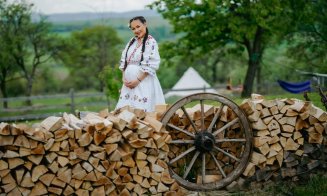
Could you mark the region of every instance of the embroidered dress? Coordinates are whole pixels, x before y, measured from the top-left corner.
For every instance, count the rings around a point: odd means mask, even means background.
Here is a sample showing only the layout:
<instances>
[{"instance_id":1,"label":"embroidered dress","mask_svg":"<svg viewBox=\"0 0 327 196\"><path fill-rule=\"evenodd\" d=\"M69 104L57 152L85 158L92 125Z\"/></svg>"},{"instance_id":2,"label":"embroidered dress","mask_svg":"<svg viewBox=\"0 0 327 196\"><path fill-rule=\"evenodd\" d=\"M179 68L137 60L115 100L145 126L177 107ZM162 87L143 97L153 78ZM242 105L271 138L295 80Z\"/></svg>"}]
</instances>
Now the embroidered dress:
<instances>
[{"instance_id":1,"label":"embroidered dress","mask_svg":"<svg viewBox=\"0 0 327 196\"><path fill-rule=\"evenodd\" d=\"M151 112L155 110L155 105L165 103L163 92L156 74L156 70L158 70L160 62L160 58L158 50L158 46L156 41L150 34L145 44L145 49L143 55L143 61L140 63L142 52L142 46L143 40L140 45L136 40L131 46L128 51L127 58L127 67L125 71L125 80L129 81L136 80L139 72L147 72L148 74L136 87L132 89L127 87L123 85L119 99L115 109L118 109L127 105L137 108L143 109L147 112ZM129 42L122 53L119 69L123 70L125 62L125 56L127 48L129 44Z\"/></svg>"}]
</instances>

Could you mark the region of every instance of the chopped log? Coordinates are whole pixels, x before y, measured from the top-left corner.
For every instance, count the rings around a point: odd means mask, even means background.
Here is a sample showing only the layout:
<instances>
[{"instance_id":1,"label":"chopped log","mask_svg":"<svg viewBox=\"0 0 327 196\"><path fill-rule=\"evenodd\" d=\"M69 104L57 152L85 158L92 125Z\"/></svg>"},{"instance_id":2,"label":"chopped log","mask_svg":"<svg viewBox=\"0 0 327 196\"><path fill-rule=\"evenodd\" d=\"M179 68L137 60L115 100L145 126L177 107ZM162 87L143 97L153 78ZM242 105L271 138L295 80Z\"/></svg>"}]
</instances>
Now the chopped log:
<instances>
[{"instance_id":1,"label":"chopped log","mask_svg":"<svg viewBox=\"0 0 327 196\"><path fill-rule=\"evenodd\" d=\"M315 123L314 126L315 130L320 134L322 135L325 129L325 127L320 123Z\"/></svg>"},{"instance_id":2,"label":"chopped log","mask_svg":"<svg viewBox=\"0 0 327 196\"><path fill-rule=\"evenodd\" d=\"M148 116L147 115L144 119L145 122L149 123L151 127L153 127L156 132L160 132L163 127L163 124L159 121L152 117Z\"/></svg>"},{"instance_id":3,"label":"chopped log","mask_svg":"<svg viewBox=\"0 0 327 196\"><path fill-rule=\"evenodd\" d=\"M274 117L273 116L269 116L264 118L263 117L263 122L267 125L272 121Z\"/></svg>"},{"instance_id":4,"label":"chopped log","mask_svg":"<svg viewBox=\"0 0 327 196\"><path fill-rule=\"evenodd\" d=\"M281 134L281 129L274 129L276 130L272 130L270 133L270 135L274 137L278 135L280 132Z\"/></svg>"},{"instance_id":5,"label":"chopped log","mask_svg":"<svg viewBox=\"0 0 327 196\"><path fill-rule=\"evenodd\" d=\"M269 124L267 126L269 131L270 130L271 131L276 129L280 129L279 123L275 120L271 120Z\"/></svg>"},{"instance_id":6,"label":"chopped log","mask_svg":"<svg viewBox=\"0 0 327 196\"><path fill-rule=\"evenodd\" d=\"M51 183L55 176L56 175L49 173L45 173L47 174L42 175L39 179L42 183L49 187Z\"/></svg>"},{"instance_id":7,"label":"chopped log","mask_svg":"<svg viewBox=\"0 0 327 196\"><path fill-rule=\"evenodd\" d=\"M289 108L288 109L285 114L285 116L291 117L295 117L298 116L299 113L298 112L293 110Z\"/></svg>"},{"instance_id":8,"label":"chopped log","mask_svg":"<svg viewBox=\"0 0 327 196\"><path fill-rule=\"evenodd\" d=\"M292 177L296 175L296 169L294 168L282 168L281 171L281 175L283 178L288 177Z\"/></svg>"},{"instance_id":9,"label":"chopped log","mask_svg":"<svg viewBox=\"0 0 327 196\"><path fill-rule=\"evenodd\" d=\"M61 195L61 194L63 190L60 188L52 187L48 187L48 191L51 193L53 193L57 195Z\"/></svg>"},{"instance_id":10,"label":"chopped log","mask_svg":"<svg viewBox=\"0 0 327 196\"><path fill-rule=\"evenodd\" d=\"M169 191L169 188L162 183L160 181L157 188L157 192L160 193Z\"/></svg>"},{"instance_id":11,"label":"chopped log","mask_svg":"<svg viewBox=\"0 0 327 196\"><path fill-rule=\"evenodd\" d=\"M263 108L261 111L261 115L259 115L263 118L270 116L271 116L271 114L268 108Z\"/></svg>"},{"instance_id":12,"label":"chopped log","mask_svg":"<svg viewBox=\"0 0 327 196\"><path fill-rule=\"evenodd\" d=\"M14 141L14 136L6 136L0 135L0 146L6 146L13 145Z\"/></svg>"},{"instance_id":13,"label":"chopped log","mask_svg":"<svg viewBox=\"0 0 327 196\"><path fill-rule=\"evenodd\" d=\"M147 140L143 139L138 139L130 141L129 140L129 144L133 147L136 148L140 148L144 147L147 143Z\"/></svg>"},{"instance_id":14,"label":"chopped log","mask_svg":"<svg viewBox=\"0 0 327 196\"><path fill-rule=\"evenodd\" d=\"M260 112L256 110L252 113L252 114L248 116L248 118L250 122L254 122L258 121L258 120L260 117Z\"/></svg>"},{"instance_id":15,"label":"chopped log","mask_svg":"<svg viewBox=\"0 0 327 196\"><path fill-rule=\"evenodd\" d=\"M313 105L312 104L309 110L310 115L311 115L317 119L321 122L326 122L327 120L327 113L321 109Z\"/></svg>"},{"instance_id":16,"label":"chopped log","mask_svg":"<svg viewBox=\"0 0 327 196\"><path fill-rule=\"evenodd\" d=\"M252 128L255 129L260 130L264 130L268 129L267 125L265 124L264 123L259 117L258 121L252 123Z\"/></svg>"},{"instance_id":17,"label":"chopped log","mask_svg":"<svg viewBox=\"0 0 327 196\"><path fill-rule=\"evenodd\" d=\"M254 107L254 106L253 102L246 100L242 102L240 106L241 109L248 115L250 115L256 111Z\"/></svg>"},{"instance_id":18,"label":"chopped log","mask_svg":"<svg viewBox=\"0 0 327 196\"><path fill-rule=\"evenodd\" d=\"M106 138L107 134L103 132L95 131L93 136L94 138L94 142L96 145L100 145Z\"/></svg>"},{"instance_id":19,"label":"chopped log","mask_svg":"<svg viewBox=\"0 0 327 196\"><path fill-rule=\"evenodd\" d=\"M10 135L11 133L10 129L10 125L8 123L2 122L0 124L0 135Z\"/></svg>"},{"instance_id":20,"label":"chopped log","mask_svg":"<svg viewBox=\"0 0 327 196\"><path fill-rule=\"evenodd\" d=\"M0 171L3 170L8 169L8 163L6 161L2 160L0 160Z\"/></svg>"},{"instance_id":21,"label":"chopped log","mask_svg":"<svg viewBox=\"0 0 327 196\"><path fill-rule=\"evenodd\" d=\"M274 136L269 140L268 144L274 144L278 142L279 142L279 137L276 135Z\"/></svg>"},{"instance_id":22,"label":"chopped log","mask_svg":"<svg viewBox=\"0 0 327 196\"><path fill-rule=\"evenodd\" d=\"M300 100L295 100L294 104L291 105L290 108L291 109L300 113L304 112L308 107L308 106L310 102L304 102Z\"/></svg>"},{"instance_id":23,"label":"chopped log","mask_svg":"<svg viewBox=\"0 0 327 196\"><path fill-rule=\"evenodd\" d=\"M78 142L80 146L87 146L93 141L93 137L88 133L84 133L81 137L81 138L78 139Z\"/></svg>"},{"instance_id":24,"label":"chopped log","mask_svg":"<svg viewBox=\"0 0 327 196\"><path fill-rule=\"evenodd\" d=\"M41 182L37 182L36 184L31 191L30 195L43 195L48 193L47 189Z\"/></svg>"},{"instance_id":25,"label":"chopped log","mask_svg":"<svg viewBox=\"0 0 327 196\"><path fill-rule=\"evenodd\" d=\"M127 124L127 127L132 128L130 129L136 128L137 124L136 125L137 120L136 115L134 113L130 112L127 110L123 110L117 117L120 119L124 120Z\"/></svg>"},{"instance_id":26,"label":"chopped log","mask_svg":"<svg viewBox=\"0 0 327 196\"><path fill-rule=\"evenodd\" d=\"M258 148L261 153L261 154L266 155L269 153L270 149L268 143L264 143L262 146L258 147Z\"/></svg>"},{"instance_id":27,"label":"chopped log","mask_svg":"<svg viewBox=\"0 0 327 196\"><path fill-rule=\"evenodd\" d=\"M286 146L285 144L284 150L292 150L296 151L300 146L298 143L294 142L295 141L291 138L288 138L286 142Z\"/></svg>"},{"instance_id":28,"label":"chopped log","mask_svg":"<svg viewBox=\"0 0 327 196\"><path fill-rule=\"evenodd\" d=\"M110 113L109 114L107 118L107 119L113 123L113 127L121 131L124 129L127 123L127 122L122 119L119 118Z\"/></svg>"},{"instance_id":29,"label":"chopped log","mask_svg":"<svg viewBox=\"0 0 327 196\"><path fill-rule=\"evenodd\" d=\"M259 136L258 137L270 135L270 132L267 130L260 130L262 131L257 131L255 134L255 136Z\"/></svg>"},{"instance_id":30,"label":"chopped log","mask_svg":"<svg viewBox=\"0 0 327 196\"><path fill-rule=\"evenodd\" d=\"M15 187L17 187L16 183L14 182L10 183L0 186L3 188L3 189L5 193L9 193L11 191L15 189Z\"/></svg>"},{"instance_id":31,"label":"chopped log","mask_svg":"<svg viewBox=\"0 0 327 196\"><path fill-rule=\"evenodd\" d=\"M247 166L244 171L243 174L245 176L252 176L255 172L255 164L251 162L250 161L247 165Z\"/></svg>"},{"instance_id":32,"label":"chopped log","mask_svg":"<svg viewBox=\"0 0 327 196\"><path fill-rule=\"evenodd\" d=\"M44 165L39 165L35 167L34 168L32 172L32 181L34 182L38 181L39 177L46 173L48 170Z\"/></svg>"},{"instance_id":33,"label":"chopped log","mask_svg":"<svg viewBox=\"0 0 327 196\"><path fill-rule=\"evenodd\" d=\"M28 159L29 160L34 163L34 164L39 165L43 158L43 155L30 155L27 157Z\"/></svg>"},{"instance_id":34,"label":"chopped log","mask_svg":"<svg viewBox=\"0 0 327 196\"><path fill-rule=\"evenodd\" d=\"M64 118L60 117L51 116L47 118L40 123L40 126L44 128L46 130L52 132L56 130L61 128L63 124L63 119Z\"/></svg>"},{"instance_id":35,"label":"chopped log","mask_svg":"<svg viewBox=\"0 0 327 196\"><path fill-rule=\"evenodd\" d=\"M255 164L256 165L258 165L266 161L267 159L265 156L259 153L255 152L253 152L251 156L251 162Z\"/></svg>"},{"instance_id":36,"label":"chopped log","mask_svg":"<svg viewBox=\"0 0 327 196\"><path fill-rule=\"evenodd\" d=\"M255 147L259 147L266 143L268 143L271 139L271 137L267 136L264 136L260 137L254 137L253 142Z\"/></svg>"},{"instance_id":37,"label":"chopped log","mask_svg":"<svg viewBox=\"0 0 327 196\"><path fill-rule=\"evenodd\" d=\"M8 159L9 166L9 170L10 168L11 170L19 166L24 164L24 160L19 158L10 158L12 159Z\"/></svg>"},{"instance_id":38,"label":"chopped log","mask_svg":"<svg viewBox=\"0 0 327 196\"><path fill-rule=\"evenodd\" d=\"M280 167L282 166L284 154L284 153L282 149L281 152L280 150L276 156L276 158L278 162Z\"/></svg>"},{"instance_id":39,"label":"chopped log","mask_svg":"<svg viewBox=\"0 0 327 196\"><path fill-rule=\"evenodd\" d=\"M222 179L222 176L220 175L205 175L203 180L202 178L202 175L198 175L197 178L197 184L206 183L213 183L218 181ZM174 182L174 180L171 181Z\"/></svg>"}]
</instances>

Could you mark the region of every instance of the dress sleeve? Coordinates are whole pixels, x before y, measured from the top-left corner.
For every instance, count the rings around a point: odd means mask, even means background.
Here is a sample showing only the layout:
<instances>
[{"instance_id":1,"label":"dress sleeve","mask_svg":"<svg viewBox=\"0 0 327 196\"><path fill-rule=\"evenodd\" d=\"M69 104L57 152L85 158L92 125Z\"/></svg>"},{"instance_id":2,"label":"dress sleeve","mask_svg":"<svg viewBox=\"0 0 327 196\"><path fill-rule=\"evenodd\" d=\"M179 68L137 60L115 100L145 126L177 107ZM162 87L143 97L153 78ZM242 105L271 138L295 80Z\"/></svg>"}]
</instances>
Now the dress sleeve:
<instances>
[{"instance_id":1,"label":"dress sleeve","mask_svg":"<svg viewBox=\"0 0 327 196\"><path fill-rule=\"evenodd\" d=\"M151 75L155 75L157 70L159 69L160 59L160 57L158 49L158 45L156 41L153 37L150 37L146 43L145 50L143 54L143 60L141 63L141 71L146 72Z\"/></svg>"}]
</instances>

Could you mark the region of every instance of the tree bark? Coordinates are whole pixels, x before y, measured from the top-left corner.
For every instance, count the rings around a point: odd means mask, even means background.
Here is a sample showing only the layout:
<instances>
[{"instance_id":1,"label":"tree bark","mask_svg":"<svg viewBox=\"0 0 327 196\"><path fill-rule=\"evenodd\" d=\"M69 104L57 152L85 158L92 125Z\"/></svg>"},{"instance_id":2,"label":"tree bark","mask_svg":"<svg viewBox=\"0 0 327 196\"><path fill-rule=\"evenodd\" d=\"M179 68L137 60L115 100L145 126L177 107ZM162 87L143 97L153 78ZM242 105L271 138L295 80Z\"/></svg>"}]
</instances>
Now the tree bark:
<instances>
[{"instance_id":1,"label":"tree bark","mask_svg":"<svg viewBox=\"0 0 327 196\"><path fill-rule=\"evenodd\" d=\"M256 74L257 71L260 66L261 57L263 52L262 42L262 38L264 31L261 27L257 27L257 30L252 44L251 41L247 39L244 40L244 45L245 45L248 52L248 59L249 57L248 63L248 67L245 79L242 93L241 97L249 97L253 91L253 87L254 81Z\"/></svg>"},{"instance_id":2,"label":"tree bark","mask_svg":"<svg viewBox=\"0 0 327 196\"><path fill-rule=\"evenodd\" d=\"M221 56L217 57L211 67L212 73L212 80L215 84L216 83L218 79L217 76L217 64L219 61L220 57Z\"/></svg>"},{"instance_id":3,"label":"tree bark","mask_svg":"<svg viewBox=\"0 0 327 196\"><path fill-rule=\"evenodd\" d=\"M31 97L32 94L33 80L30 76L27 80L27 86L26 95L27 97ZM26 105L31 106L32 104L32 103L31 99L27 99L26 101Z\"/></svg>"},{"instance_id":4,"label":"tree bark","mask_svg":"<svg viewBox=\"0 0 327 196\"><path fill-rule=\"evenodd\" d=\"M256 80L257 86L256 91L261 92L262 92L263 86L262 88L261 81L261 66L258 66L257 69L256 76Z\"/></svg>"},{"instance_id":5,"label":"tree bark","mask_svg":"<svg viewBox=\"0 0 327 196\"><path fill-rule=\"evenodd\" d=\"M6 73L3 73L3 78L1 82L0 80L0 86L1 92L3 96L3 98L7 98L8 97L6 85ZM5 99L3 102L3 108L8 108L8 103Z\"/></svg>"}]
</instances>

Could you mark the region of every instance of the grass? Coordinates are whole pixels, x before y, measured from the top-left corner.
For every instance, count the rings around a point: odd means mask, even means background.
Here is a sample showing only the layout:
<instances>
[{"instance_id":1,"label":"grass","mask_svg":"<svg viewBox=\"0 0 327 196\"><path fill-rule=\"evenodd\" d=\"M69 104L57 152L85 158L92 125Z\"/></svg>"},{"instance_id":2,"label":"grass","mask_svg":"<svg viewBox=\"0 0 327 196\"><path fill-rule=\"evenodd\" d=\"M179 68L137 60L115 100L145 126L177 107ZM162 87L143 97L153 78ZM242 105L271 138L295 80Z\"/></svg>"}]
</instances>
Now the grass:
<instances>
[{"instance_id":1,"label":"grass","mask_svg":"<svg viewBox=\"0 0 327 196\"><path fill-rule=\"evenodd\" d=\"M327 178L326 174L321 173L319 174L311 174L308 180L303 180L303 178L300 182L296 183L291 181L284 181L276 183L271 183L270 185L266 186L261 189L254 189L248 192L238 193L239 196L244 195L271 196L323 196L327 196Z\"/></svg>"}]
</instances>

